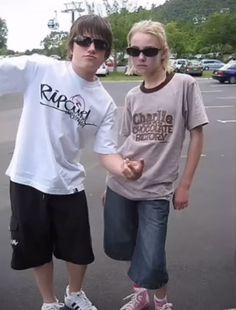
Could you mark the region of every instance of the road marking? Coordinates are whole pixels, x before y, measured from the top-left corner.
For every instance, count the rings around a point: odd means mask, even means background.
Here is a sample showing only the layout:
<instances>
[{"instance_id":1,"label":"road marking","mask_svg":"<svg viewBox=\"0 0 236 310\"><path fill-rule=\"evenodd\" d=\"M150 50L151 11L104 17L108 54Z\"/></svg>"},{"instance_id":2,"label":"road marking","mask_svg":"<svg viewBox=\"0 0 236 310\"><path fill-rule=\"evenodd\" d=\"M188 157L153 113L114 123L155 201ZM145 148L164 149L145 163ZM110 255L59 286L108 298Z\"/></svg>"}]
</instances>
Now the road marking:
<instances>
[{"instance_id":1,"label":"road marking","mask_svg":"<svg viewBox=\"0 0 236 310\"><path fill-rule=\"evenodd\" d=\"M232 105L223 105L219 106L205 106L205 108L231 108L235 106Z\"/></svg>"},{"instance_id":2,"label":"road marking","mask_svg":"<svg viewBox=\"0 0 236 310\"><path fill-rule=\"evenodd\" d=\"M227 84L213 84L209 86L212 88L218 88L222 87L222 89L228 86L225 85ZM230 88L229 84L228 85Z\"/></svg>"},{"instance_id":3,"label":"road marking","mask_svg":"<svg viewBox=\"0 0 236 310\"><path fill-rule=\"evenodd\" d=\"M230 97L216 97L216 99L227 99L232 100L230 99L235 100L236 98L235 96L234 96Z\"/></svg>"},{"instance_id":4,"label":"road marking","mask_svg":"<svg viewBox=\"0 0 236 310\"><path fill-rule=\"evenodd\" d=\"M224 124L227 123L236 123L236 120L216 120L219 122Z\"/></svg>"},{"instance_id":5,"label":"road marking","mask_svg":"<svg viewBox=\"0 0 236 310\"><path fill-rule=\"evenodd\" d=\"M223 90L208 90L204 91L200 91L203 93L210 93L223 92Z\"/></svg>"}]
</instances>

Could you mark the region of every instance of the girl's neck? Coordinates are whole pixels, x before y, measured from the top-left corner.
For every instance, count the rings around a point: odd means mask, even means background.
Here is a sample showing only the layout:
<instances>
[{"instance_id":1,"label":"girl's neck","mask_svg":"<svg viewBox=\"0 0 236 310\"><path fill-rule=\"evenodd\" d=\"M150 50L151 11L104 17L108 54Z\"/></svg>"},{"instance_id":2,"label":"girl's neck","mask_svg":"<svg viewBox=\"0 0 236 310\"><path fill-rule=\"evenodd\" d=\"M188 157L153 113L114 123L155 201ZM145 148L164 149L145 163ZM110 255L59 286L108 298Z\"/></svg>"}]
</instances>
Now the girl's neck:
<instances>
[{"instance_id":1,"label":"girl's neck","mask_svg":"<svg viewBox=\"0 0 236 310\"><path fill-rule=\"evenodd\" d=\"M165 81L167 73L165 70L159 70L152 75L144 76L144 84L145 88L150 89L156 87Z\"/></svg>"}]
</instances>

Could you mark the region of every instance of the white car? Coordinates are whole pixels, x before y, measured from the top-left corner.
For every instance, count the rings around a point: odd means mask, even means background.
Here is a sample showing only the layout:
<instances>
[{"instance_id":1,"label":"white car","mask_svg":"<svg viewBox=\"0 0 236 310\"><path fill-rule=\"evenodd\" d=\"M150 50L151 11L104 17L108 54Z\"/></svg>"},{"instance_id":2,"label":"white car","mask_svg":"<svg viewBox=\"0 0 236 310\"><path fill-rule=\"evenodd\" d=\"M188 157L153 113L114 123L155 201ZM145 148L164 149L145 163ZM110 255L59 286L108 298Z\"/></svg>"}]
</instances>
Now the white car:
<instances>
[{"instance_id":1,"label":"white car","mask_svg":"<svg viewBox=\"0 0 236 310\"><path fill-rule=\"evenodd\" d=\"M98 76L105 76L109 75L109 70L108 66L104 63L97 69L96 74Z\"/></svg>"},{"instance_id":2,"label":"white car","mask_svg":"<svg viewBox=\"0 0 236 310\"><path fill-rule=\"evenodd\" d=\"M50 57L58 60L61 60L61 57L60 56L55 54L56 55L50 55Z\"/></svg>"},{"instance_id":3,"label":"white car","mask_svg":"<svg viewBox=\"0 0 236 310\"><path fill-rule=\"evenodd\" d=\"M176 59L173 64L174 71L176 72L180 72L180 70L182 66L186 66L188 62L188 60L186 59Z\"/></svg>"}]
</instances>

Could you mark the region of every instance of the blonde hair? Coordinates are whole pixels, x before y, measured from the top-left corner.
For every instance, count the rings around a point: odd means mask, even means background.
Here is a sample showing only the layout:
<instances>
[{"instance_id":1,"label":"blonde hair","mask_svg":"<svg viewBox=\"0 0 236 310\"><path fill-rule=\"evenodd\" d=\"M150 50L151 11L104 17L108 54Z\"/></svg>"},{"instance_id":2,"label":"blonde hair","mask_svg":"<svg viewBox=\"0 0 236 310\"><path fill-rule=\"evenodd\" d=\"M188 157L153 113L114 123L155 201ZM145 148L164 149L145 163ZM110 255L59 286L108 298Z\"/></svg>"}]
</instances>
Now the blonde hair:
<instances>
[{"instance_id":1,"label":"blonde hair","mask_svg":"<svg viewBox=\"0 0 236 310\"><path fill-rule=\"evenodd\" d=\"M150 34L156 37L159 41L160 42L162 51L164 51L162 61L162 63L164 70L169 71L167 72L172 71L170 65L169 67L169 62L170 52L167 40L165 29L163 24L159 22L150 20L144 20L134 24L128 34L127 37L128 46L130 46L130 43L132 38L135 33L139 32L147 34Z\"/></svg>"}]
</instances>

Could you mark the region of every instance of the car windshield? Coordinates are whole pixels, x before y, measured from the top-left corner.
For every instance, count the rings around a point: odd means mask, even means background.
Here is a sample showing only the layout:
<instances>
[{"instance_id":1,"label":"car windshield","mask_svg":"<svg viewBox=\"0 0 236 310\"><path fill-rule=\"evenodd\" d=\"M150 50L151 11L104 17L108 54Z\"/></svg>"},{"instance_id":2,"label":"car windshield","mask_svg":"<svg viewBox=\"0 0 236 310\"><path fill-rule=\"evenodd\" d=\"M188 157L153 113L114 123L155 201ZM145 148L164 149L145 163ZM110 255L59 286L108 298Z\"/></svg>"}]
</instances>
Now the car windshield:
<instances>
[{"instance_id":1,"label":"car windshield","mask_svg":"<svg viewBox=\"0 0 236 310\"><path fill-rule=\"evenodd\" d=\"M220 69L227 70L225 69L234 68L235 70L236 66L236 61L235 63L229 62L231 63L228 63L221 67Z\"/></svg>"},{"instance_id":2,"label":"car windshield","mask_svg":"<svg viewBox=\"0 0 236 310\"><path fill-rule=\"evenodd\" d=\"M200 62L197 60L190 60L189 62L188 60L188 65L200 66Z\"/></svg>"}]
</instances>

